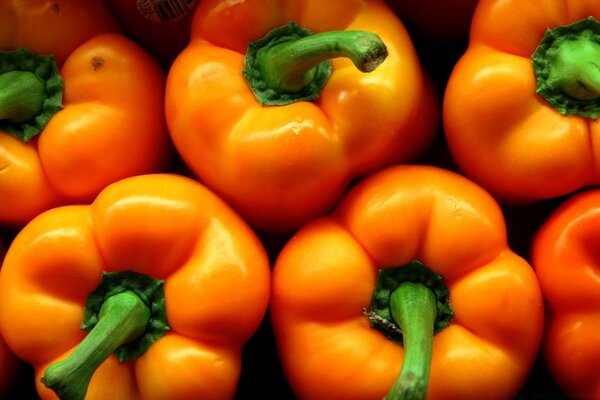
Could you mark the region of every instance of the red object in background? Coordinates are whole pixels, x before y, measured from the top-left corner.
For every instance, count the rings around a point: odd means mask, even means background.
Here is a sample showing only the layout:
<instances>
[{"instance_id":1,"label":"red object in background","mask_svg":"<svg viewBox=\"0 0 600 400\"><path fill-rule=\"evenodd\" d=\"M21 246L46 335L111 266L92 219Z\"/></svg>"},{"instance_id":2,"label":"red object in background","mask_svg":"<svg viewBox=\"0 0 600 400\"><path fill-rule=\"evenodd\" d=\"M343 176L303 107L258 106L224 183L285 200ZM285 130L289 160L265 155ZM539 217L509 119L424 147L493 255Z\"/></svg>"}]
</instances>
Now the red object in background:
<instances>
[{"instance_id":1,"label":"red object in background","mask_svg":"<svg viewBox=\"0 0 600 400\"><path fill-rule=\"evenodd\" d=\"M115 16L128 36L152 54L161 64L167 70L174 59L184 48L188 44L193 11L198 2L197 0L103 0ZM144 16L142 9L145 8L148 15Z\"/></svg>"},{"instance_id":2,"label":"red object in background","mask_svg":"<svg viewBox=\"0 0 600 400\"><path fill-rule=\"evenodd\" d=\"M386 3L397 13L400 18L408 27L413 29L425 38L430 40L444 42L457 41L468 37L472 16L478 1L476 0L430 0L420 1L386 0Z\"/></svg>"}]
</instances>

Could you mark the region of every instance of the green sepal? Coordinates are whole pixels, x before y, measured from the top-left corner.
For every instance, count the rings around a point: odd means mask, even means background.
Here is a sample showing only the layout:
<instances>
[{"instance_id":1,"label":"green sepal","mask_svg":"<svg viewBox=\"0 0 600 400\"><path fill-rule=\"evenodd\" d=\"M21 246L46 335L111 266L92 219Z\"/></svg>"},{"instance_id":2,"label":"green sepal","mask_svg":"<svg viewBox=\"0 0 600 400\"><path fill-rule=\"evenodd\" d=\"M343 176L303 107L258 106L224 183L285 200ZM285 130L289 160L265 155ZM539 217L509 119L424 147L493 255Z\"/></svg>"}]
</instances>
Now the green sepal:
<instances>
[{"instance_id":1,"label":"green sepal","mask_svg":"<svg viewBox=\"0 0 600 400\"><path fill-rule=\"evenodd\" d=\"M99 285L93 292L89 293L86 301L81 329L89 333L98 322L101 307L107 298L129 290L136 294L150 310L150 319L146 330L139 338L129 343L123 344L114 353L121 363L137 358L141 355L155 342L167 333L170 329L166 315L164 291L164 281L155 279L149 276L129 271L124 272L104 272Z\"/></svg>"},{"instance_id":2,"label":"green sepal","mask_svg":"<svg viewBox=\"0 0 600 400\"><path fill-rule=\"evenodd\" d=\"M300 101L310 101L318 98L322 90L332 73L332 66L330 61L326 60L317 65L314 69L314 74L311 81L301 90L296 92L286 92L269 87L263 78L259 60L259 53L285 42L294 41L314 34L309 30L302 27L293 22L287 24L272 30L263 38L248 44L243 73L255 95L261 105L285 105Z\"/></svg>"},{"instance_id":3,"label":"green sepal","mask_svg":"<svg viewBox=\"0 0 600 400\"><path fill-rule=\"evenodd\" d=\"M26 142L30 140L42 131L54 114L63 108L62 100L63 92L63 80L56 64L54 56L50 55L38 55L26 49L22 48L17 50L0 52L0 75L8 72L19 71L24 71L32 73L45 84L45 98L42 102L39 114L32 118L24 122L14 122L6 119L0 120L0 130L8 133Z\"/></svg>"},{"instance_id":4,"label":"green sepal","mask_svg":"<svg viewBox=\"0 0 600 400\"><path fill-rule=\"evenodd\" d=\"M549 103L555 110L564 115L578 115L593 119L597 118L600 113L600 97L588 100L575 98L565 93L560 85L556 85L556 80L552 76L557 57L559 46L564 43L582 40L600 46L600 24L595 18L590 16L569 25L559 26L547 30L531 58L534 71L537 82L536 93ZM600 71L600 65L594 65L596 61L600 64L600 60L595 60L593 66Z\"/></svg>"},{"instance_id":5,"label":"green sepal","mask_svg":"<svg viewBox=\"0 0 600 400\"><path fill-rule=\"evenodd\" d=\"M401 330L392 317L390 307L390 299L393 292L404 282L421 283L431 290L435 297L437 314L434 325L434 334L449 326L454 316L449 299L449 291L444 283L442 276L436 273L417 260L413 260L408 264L401 267L379 270L376 285L371 300L370 311L362 310L366 317L370 320L372 328L379 330L390 339L401 344L403 340Z\"/></svg>"}]
</instances>

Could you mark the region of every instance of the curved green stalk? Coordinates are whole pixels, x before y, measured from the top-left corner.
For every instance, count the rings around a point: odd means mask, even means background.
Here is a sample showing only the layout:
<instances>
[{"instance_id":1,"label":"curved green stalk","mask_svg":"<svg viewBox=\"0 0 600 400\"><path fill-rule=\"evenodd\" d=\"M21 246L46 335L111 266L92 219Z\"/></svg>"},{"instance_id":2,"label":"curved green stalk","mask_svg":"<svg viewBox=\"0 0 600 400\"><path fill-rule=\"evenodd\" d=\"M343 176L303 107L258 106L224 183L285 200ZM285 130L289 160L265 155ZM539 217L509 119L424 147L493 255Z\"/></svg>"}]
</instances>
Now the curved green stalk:
<instances>
[{"instance_id":1,"label":"curved green stalk","mask_svg":"<svg viewBox=\"0 0 600 400\"><path fill-rule=\"evenodd\" d=\"M42 381L46 386L54 390L62 400L84 400L89 383L96 369L120 346L137 338L144 333L150 319L150 309L133 291L125 291L108 298L102 306L98 322L85 338L67 358L49 366L46 370Z\"/></svg>"},{"instance_id":2,"label":"curved green stalk","mask_svg":"<svg viewBox=\"0 0 600 400\"><path fill-rule=\"evenodd\" d=\"M434 328L434 324L436 317L436 298L432 291L422 283L403 282L392 294L390 300L391 315L402 331L405 353L401 371L385 400L422 400L426 399L428 387L432 355Z\"/></svg>"},{"instance_id":3,"label":"curved green stalk","mask_svg":"<svg viewBox=\"0 0 600 400\"><path fill-rule=\"evenodd\" d=\"M377 35L367 31L334 31L315 34L292 23L282 27L274 29L262 39L249 44L244 74L261 104L274 104L281 105L303 100L309 100L317 98L331 73L331 66L328 60L339 57L348 57L361 72L372 72L387 58L387 47Z\"/></svg>"}]
</instances>

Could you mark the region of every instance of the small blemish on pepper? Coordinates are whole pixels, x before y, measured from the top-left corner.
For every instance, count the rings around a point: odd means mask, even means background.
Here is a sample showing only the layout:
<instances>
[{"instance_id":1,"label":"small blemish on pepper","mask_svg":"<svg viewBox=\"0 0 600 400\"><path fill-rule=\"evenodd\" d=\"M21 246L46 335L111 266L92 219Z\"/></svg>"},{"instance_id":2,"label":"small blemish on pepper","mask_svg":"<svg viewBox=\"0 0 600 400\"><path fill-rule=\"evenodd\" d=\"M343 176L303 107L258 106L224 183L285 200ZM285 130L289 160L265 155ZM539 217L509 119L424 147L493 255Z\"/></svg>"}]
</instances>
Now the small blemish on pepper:
<instances>
[{"instance_id":1,"label":"small blemish on pepper","mask_svg":"<svg viewBox=\"0 0 600 400\"><path fill-rule=\"evenodd\" d=\"M101 69L105 63L105 61L103 58L95 56L91 60L91 65L94 71L97 71Z\"/></svg>"},{"instance_id":2,"label":"small blemish on pepper","mask_svg":"<svg viewBox=\"0 0 600 400\"><path fill-rule=\"evenodd\" d=\"M60 11L60 7L58 3L53 3L51 6L51 11L55 13L59 13Z\"/></svg>"}]
</instances>

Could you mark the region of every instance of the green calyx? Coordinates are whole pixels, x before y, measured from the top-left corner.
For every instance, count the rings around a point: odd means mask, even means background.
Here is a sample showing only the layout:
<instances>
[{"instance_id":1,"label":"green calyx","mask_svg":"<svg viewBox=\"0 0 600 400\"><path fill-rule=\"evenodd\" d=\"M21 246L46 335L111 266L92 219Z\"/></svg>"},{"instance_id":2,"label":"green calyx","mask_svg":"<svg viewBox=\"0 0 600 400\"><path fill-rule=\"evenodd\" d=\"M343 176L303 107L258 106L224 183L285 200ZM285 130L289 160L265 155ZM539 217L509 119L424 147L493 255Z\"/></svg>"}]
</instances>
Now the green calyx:
<instances>
[{"instance_id":1,"label":"green calyx","mask_svg":"<svg viewBox=\"0 0 600 400\"><path fill-rule=\"evenodd\" d=\"M436 318L434 322L434 332L438 333L450 324L454 316L449 300L449 292L443 281L443 277L428 268L416 259L408 264L399 268L383 269L379 271L376 286L371 300L370 311L365 313L371 322L371 327L380 331L390 339L402 345L403 336L399 326L394 320L390 306L392 293L404 282L409 282L423 284L434 294L436 301Z\"/></svg>"},{"instance_id":2,"label":"green calyx","mask_svg":"<svg viewBox=\"0 0 600 400\"><path fill-rule=\"evenodd\" d=\"M424 400L427 394L433 346L433 336L451 323L454 315L449 303L449 292L441 276L435 273L415 259L410 263L400 268L380 270L371 302L371 311L362 310L371 323L372 328L380 330L389 338L404 346L404 359L400 373L385 400Z\"/></svg>"},{"instance_id":3,"label":"green calyx","mask_svg":"<svg viewBox=\"0 0 600 400\"><path fill-rule=\"evenodd\" d=\"M98 287L88 295L84 310L84 316L81 328L89 333L67 358L51 365L47 368L41 380L43 384L54 390L62 400L84 400L89 383L95 371L113 352L121 363L137 358L170 329L167 322L166 317L163 282L144 275L132 272L116 272L114 273L104 273Z\"/></svg>"},{"instance_id":4,"label":"green calyx","mask_svg":"<svg viewBox=\"0 0 600 400\"><path fill-rule=\"evenodd\" d=\"M249 43L243 73L259 102L263 105L285 105L300 101L306 101L318 98L332 71L329 59L339 57L348 57L361 72L372 72L387 58L387 48L378 36L372 33L363 31L335 31L316 34L291 22L283 26L272 30L262 39Z\"/></svg>"},{"instance_id":5,"label":"green calyx","mask_svg":"<svg viewBox=\"0 0 600 400\"><path fill-rule=\"evenodd\" d=\"M30 140L42 130L54 114L62 108L63 81L53 56L43 56L35 54L26 49L19 49L12 51L0 52L0 129L26 142Z\"/></svg>"},{"instance_id":6,"label":"green calyx","mask_svg":"<svg viewBox=\"0 0 600 400\"><path fill-rule=\"evenodd\" d=\"M155 279L143 274L128 271L124 272L107 272L103 273L102 279L96 290L89 294L85 304L83 322L81 328L89 333L99 321L102 307L107 299L122 292L130 291L136 294L150 310L151 318L146 330L133 342L121 346L115 351L115 355L122 363L140 356L156 341L170 329L167 321L164 292L164 281Z\"/></svg>"},{"instance_id":7,"label":"green calyx","mask_svg":"<svg viewBox=\"0 0 600 400\"><path fill-rule=\"evenodd\" d=\"M532 62L537 81L536 92L560 113L566 115L578 115L593 119L600 115L600 23L591 16L569 25L556 27L547 30L536 50L532 56Z\"/></svg>"}]
</instances>

